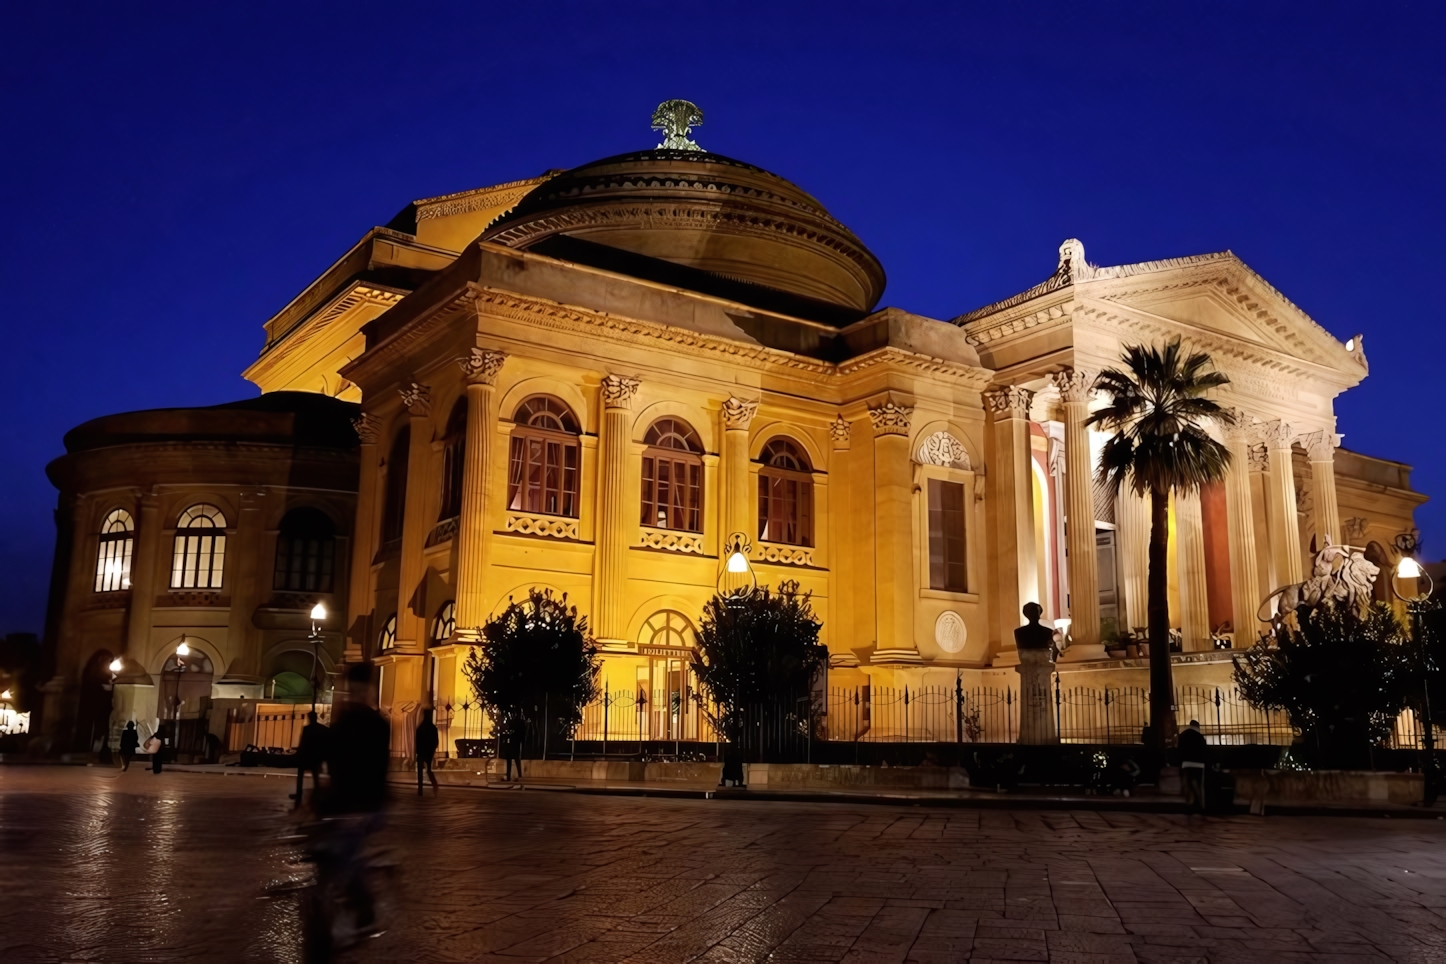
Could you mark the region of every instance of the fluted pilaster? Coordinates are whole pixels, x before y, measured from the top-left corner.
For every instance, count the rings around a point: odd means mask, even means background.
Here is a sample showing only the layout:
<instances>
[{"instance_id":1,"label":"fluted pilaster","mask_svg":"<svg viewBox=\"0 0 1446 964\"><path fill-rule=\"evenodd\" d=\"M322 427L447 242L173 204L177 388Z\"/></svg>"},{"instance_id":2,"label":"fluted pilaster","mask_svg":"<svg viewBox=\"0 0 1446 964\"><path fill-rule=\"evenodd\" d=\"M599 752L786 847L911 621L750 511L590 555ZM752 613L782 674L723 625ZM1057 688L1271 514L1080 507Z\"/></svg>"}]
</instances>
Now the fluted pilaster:
<instances>
[{"instance_id":1,"label":"fluted pilaster","mask_svg":"<svg viewBox=\"0 0 1446 964\"><path fill-rule=\"evenodd\" d=\"M431 411L432 397L428 386L413 382L399 390L410 417L410 436L406 487L399 565L396 651L403 654L423 652L426 638L426 617L415 612L411 603L424 575L423 551L425 539L431 527L425 517L428 471L432 450ZM408 691L398 694L398 701L420 698L421 694Z\"/></svg>"},{"instance_id":2,"label":"fluted pilaster","mask_svg":"<svg viewBox=\"0 0 1446 964\"><path fill-rule=\"evenodd\" d=\"M1034 396L1030 390L1009 386L984 393L983 399L993 424L994 458L985 482L993 505L996 581L999 599L996 613L1000 624L995 628L1003 651L1014 651L1014 629L1023 624L1021 610L1024 603L1039 600L1039 594L1034 529L1029 422L1029 410Z\"/></svg>"},{"instance_id":3,"label":"fluted pilaster","mask_svg":"<svg viewBox=\"0 0 1446 964\"><path fill-rule=\"evenodd\" d=\"M1067 559L1069 590L1070 633L1076 645L1086 646L1099 643L1100 626L1093 484L1093 467L1087 423L1089 399L1093 389L1094 373L1067 369L1052 376L1063 402L1065 442L1065 492Z\"/></svg>"},{"instance_id":4,"label":"fluted pilaster","mask_svg":"<svg viewBox=\"0 0 1446 964\"><path fill-rule=\"evenodd\" d=\"M913 651L916 647L913 624L914 603L918 593L914 587L912 470L909 447L909 433L913 407L890 397L869 406L868 412L873 431L874 469L876 636L878 651Z\"/></svg>"},{"instance_id":5,"label":"fluted pilaster","mask_svg":"<svg viewBox=\"0 0 1446 964\"><path fill-rule=\"evenodd\" d=\"M628 497L627 474L629 455L630 410L640 383L636 378L613 374L603 378L600 389L603 404L602 435L602 461L599 485L599 507L594 570L594 631L600 640L622 640L626 634L626 616L624 609L630 531L636 508Z\"/></svg>"},{"instance_id":6,"label":"fluted pilaster","mask_svg":"<svg viewBox=\"0 0 1446 964\"><path fill-rule=\"evenodd\" d=\"M1231 457L1225 481L1227 502L1227 532L1230 560L1232 607L1232 622L1238 645L1246 645L1254 640L1257 626L1256 611L1259 601L1259 574L1257 560L1257 544L1250 479L1250 418L1244 411L1234 410L1235 425L1224 427L1224 440Z\"/></svg>"},{"instance_id":7,"label":"fluted pilaster","mask_svg":"<svg viewBox=\"0 0 1446 964\"><path fill-rule=\"evenodd\" d=\"M1314 532L1317 550L1328 542L1339 545L1345 541L1342 533L1334 475L1334 453L1340 442L1342 436L1328 431L1317 431L1301 437L1300 441L1307 451L1311 473L1311 486L1314 520Z\"/></svg>"},{"instance_id":8,"label":"fluted pilaster","mask_svg":"<svg viewBox=\"0 0 1446 964\"><path fill-rule=\"evenodd\" d=\"M1282 584L1302 582L1303 574L1291 446L1296 434L1289 424L1276 420L1259 427L1259 436L1266 446L1268 461L1268 474L1266 479L1267 511L1276 577Z\"/></svg>"},{"instance_id":9,"label":"fluted pilaster","mask_svg":"<svg viewBox=\"0 0 1446 964\"><path fill-rule=\"evenodd\" d=\"M469 354L457 360L466 381L467 425L458 534L458 570L456 576L456 621L458 638L479 639L481 626L488 616L488 597L486 581L490 542L488 481L492 473L495 417L494 408L495 382L506 360L505 353L475 348Z\"/></svg>"},{"instance_id":10,"label":"fluted pilaster","mask_svg":"<svg viewBox=\"0 0 1446 964\"><path fill-rule=\"evenodd\" d=\"M1180 493L1176 490L1174 497L1176 520L1176 553L1180 606L1180 624L1184 651L1201 651L1211 648L1211 628L1209 624L1208 584L1206 574L1202 512L1199 492Z\"/></svg>"},{"instance_id":11,"label":"fluted pilaster","mask_svg":"<svg viewBox=\"0 0 1446 964\"><path fill-rule=\"evenodd\" d=\"M721 415L724 428L722 454L723 496L723 539L739 531L749 537L750 542L758 537L754 515L751 509L749 459L749 430L759 405L758 401L729 397L722 405Z\"/></svg>"}]
</instances>

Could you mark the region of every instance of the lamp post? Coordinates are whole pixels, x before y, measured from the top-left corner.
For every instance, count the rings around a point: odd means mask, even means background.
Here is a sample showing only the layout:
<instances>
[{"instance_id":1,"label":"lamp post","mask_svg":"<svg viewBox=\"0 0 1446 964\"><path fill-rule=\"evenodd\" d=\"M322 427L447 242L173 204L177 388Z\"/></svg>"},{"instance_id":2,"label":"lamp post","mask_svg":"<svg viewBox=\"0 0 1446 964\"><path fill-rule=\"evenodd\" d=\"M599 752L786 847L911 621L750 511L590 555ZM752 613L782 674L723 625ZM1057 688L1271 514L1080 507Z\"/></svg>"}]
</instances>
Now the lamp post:
<instances>
[{"instance_id":1,"label":"lamp post","mask_svg":"<svg viewBox=\"0 0 1446 964\"><path fill-rule=\"evenodd\" d=\"M170 741L173 748L179 745L179 716L181 701L179 695L179 688L182 676L186 670L186 659L190 654L190 649L184 632L175 651L176 672L176 681L173 693L172 731L170 735Z\"/></svg>"},{"instance_id":2,"label":"lamp post","mask_svg":"<svg viewBox=\"0 0 1446 964\"><path fill-rule=\"evenodd\" d=\"M735 532L726 539L723 554L724 561L717 582L717 591L729 605L739 604L757 590L757 579L749 558L751 544L743 532Z\"/></svg>"},{"instance_id":3,"label":"lamp post","mask_svg":"<svg viewBox=\"0 0 1446 964\"><path fill-rule=\"evenodd\" d=\"M324 621L327 615L326 607L319 602L310 610L311 627L308 639L313 649L313 671L311 680L312 694L312 707L314 712L317 706L319 693L319 649L322 639L320 623Z\"/></svg>"},{"instance_id":4,"label":"lamp post","mask_svg":"<svg viewBox=\"0 0 1446 964\"><path fill-rule=\"evenodd\" d=\"M1410 617L1412 640L1419 652L1422 692L1422 720L1425 757L1423 768L1423 799L1426 806L1434 804L1437 796L1434 728L1429 689L1429 662L1421 627L1423 613L1440 605L1432 596L1434 585L1429 576L1412 555L1403 555L1392 576L1391 585L1393 594L1404 603ZM1402 593L1400 584L1402 580L1414 581L1416 591L1409 595ZM1425 579L1424 592L1420 584Z\"/></svg>"}]
</instances>

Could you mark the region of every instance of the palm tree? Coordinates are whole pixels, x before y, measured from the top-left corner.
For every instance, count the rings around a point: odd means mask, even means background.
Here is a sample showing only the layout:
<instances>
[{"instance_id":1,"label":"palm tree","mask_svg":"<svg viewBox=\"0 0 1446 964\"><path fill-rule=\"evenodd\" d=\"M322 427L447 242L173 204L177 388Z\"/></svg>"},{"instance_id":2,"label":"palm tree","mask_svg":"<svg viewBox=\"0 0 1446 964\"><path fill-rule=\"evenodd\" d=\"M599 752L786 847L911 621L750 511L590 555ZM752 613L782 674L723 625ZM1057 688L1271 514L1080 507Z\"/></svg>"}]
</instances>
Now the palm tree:
<instances>
[{"instance_id":1,"label":"palm tree","mask_svg":"<svg viewBox=\"0 0 1446 964\"><path fill-rule=\"evenodd\" d=\"M1172 745L1176 734L1169 650L1169 620L1167 578L1168 517L1170 493L1190 493L1223 478L1230 461L1230 452L1204 432L1203 424L1212 421L1233 425L1234 417L1205 394L1230 382L1226 376L1212 369L1210 356L1202 352L1185 353L1177 336L1162 347L1127 346L1121 358L1126 368L1104 370L1094 385L1110 401L1090 417L1088 424L1114 433L1102 449L1097 477L1116 496L1126 484L1135 494L1150 497L1151 525L1148 555L1148 638L1150 653L1150 717L1158 747Z\"/></svg>"}]
</instances>

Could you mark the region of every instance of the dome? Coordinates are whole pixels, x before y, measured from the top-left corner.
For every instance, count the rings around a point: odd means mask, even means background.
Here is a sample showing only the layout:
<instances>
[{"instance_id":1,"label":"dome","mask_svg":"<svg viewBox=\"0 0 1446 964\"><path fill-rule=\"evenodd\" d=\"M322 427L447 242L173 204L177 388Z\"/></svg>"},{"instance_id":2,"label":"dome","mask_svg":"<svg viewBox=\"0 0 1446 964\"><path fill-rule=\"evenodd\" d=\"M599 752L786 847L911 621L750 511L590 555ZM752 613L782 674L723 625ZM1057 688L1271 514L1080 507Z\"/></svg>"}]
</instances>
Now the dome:
<instances>
[{"instance_id":1,"label":"dome","mask_svg":"<svg viewBox=\"0 0 1446 964\"><path fill-rule=\"evenodd\" d=\"M884 290L885 274L879 261L854 234L832 217L816 199L781 177L740 161L697 149L656 149L608 157L559 174L538 186L481 234L481 240L548 254L548 240L561 235L831 305L863 312L873 310Z\"/></svg>"}]
</instances>

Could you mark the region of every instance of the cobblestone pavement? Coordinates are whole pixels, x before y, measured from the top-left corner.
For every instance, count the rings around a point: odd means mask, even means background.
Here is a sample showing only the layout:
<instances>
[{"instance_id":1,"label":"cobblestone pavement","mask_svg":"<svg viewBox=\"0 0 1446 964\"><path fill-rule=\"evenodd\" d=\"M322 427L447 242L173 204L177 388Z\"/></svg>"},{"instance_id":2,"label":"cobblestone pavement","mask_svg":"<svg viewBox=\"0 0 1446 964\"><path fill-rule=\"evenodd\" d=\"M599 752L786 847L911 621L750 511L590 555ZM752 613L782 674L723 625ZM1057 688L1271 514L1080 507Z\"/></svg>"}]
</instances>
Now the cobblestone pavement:
<instances>
[{"instance_id":1,"label":"cobblestone pavement","mask_svg":"<svg viewBox=\"0 0 1446 964\"><path fill-rule=\"evenodd\" d=\"M386 836L401 865L388 932L351 956L366 961L784 962L853 961L1313 961L1446 962L1446 825L1435 821L1320 818L1210 818L1122 813L966 810L593 797L554 792L450 790L436 797L398 796ZM288 888L309 876L291 843L286 783L271 779L82 768L0 766L0 958L2 962L297 961L299 903Z\"/></svg>"}]
</instances>

